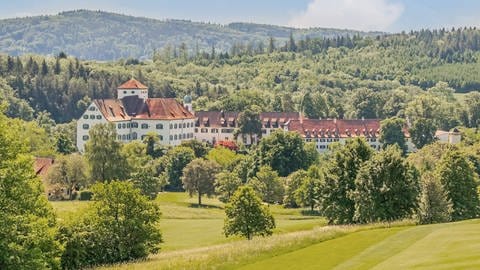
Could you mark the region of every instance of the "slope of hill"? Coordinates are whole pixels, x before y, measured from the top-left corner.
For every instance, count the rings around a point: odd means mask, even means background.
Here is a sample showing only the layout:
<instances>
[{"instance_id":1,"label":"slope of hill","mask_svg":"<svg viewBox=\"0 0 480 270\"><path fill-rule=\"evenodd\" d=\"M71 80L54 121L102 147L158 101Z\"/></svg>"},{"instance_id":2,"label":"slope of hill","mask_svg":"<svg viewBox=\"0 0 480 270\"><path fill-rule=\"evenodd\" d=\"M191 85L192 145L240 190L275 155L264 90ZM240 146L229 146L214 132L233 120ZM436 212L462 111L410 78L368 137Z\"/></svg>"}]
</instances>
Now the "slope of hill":
<instances>
[{"instance_id":1,"label":"slope of hill","mask_svg":"<svg viewBox=\"0 0 480 270\"><path fill-rule=\"evenodd\" d=\"M219 51L226 51L234 44L240 42L246 44L251 43L266 42L270 36L275 38L279 44L285 42L292 32L296 38L315 37L330 37L350 35L371 36L382 34L378 32L369 33L347 30L315 28L307 29L297 29L279 26L243 23L232 23L227 25L193 22L185 20L158 20L98 11L79 10L64 12L51 16L40 16L0 20L0 51L12 55L18 55L29 53L48 55L62 51L82 59L110 60L131 57L140 58L151 57L153 50L161 48L167 45L178 46L182 43L186 44L188 49L192 52L196 49L210 51L213 45Z\"/></svg>"}]
</instances>

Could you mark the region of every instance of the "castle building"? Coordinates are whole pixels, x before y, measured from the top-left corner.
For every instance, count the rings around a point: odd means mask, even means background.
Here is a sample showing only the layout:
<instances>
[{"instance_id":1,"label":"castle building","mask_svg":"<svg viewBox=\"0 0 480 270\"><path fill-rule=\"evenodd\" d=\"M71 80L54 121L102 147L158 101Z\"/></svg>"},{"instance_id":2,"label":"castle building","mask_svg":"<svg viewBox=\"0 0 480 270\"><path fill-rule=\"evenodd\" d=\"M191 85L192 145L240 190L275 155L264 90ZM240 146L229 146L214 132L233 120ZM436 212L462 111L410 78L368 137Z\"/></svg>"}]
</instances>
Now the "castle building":
<instances>
[{"instance_id":1,"label":"castle building","mask_svg":"<svg viewBox=\"0 0 480 270\"><path fill-rule=\"evenodd\" d=\"M113 123L116 128L117 136L118 141L127 142L137 140L142 140L147 133L154 132L159 137L161 143L165 145L178 145L184 140L190 140L194 138L195 117L191 111L192 106L190 97L190 103L183 105L172 98L148 98L148 88L137 80L131 79L117 88L117 95L118 99L96 99L90 104L85 112L77 122L77 147L79 151L83 152L87 141L89 140L89 131L94 125L102 123Z\"/></svg>"},{"instance_id":2,"label":"castle building","mask_svg":"<svg viewBox=\"0 0 480 270\"><path fill-rule=\"evenodd\" d=\"M346 140L358 137L364 138L371 147L376 150L380 150L382 146L381 142L379 141L380 133L380 119L304 119L300 119L298 120L292 120L285 124L284 129L286 131L293 131L299 133L305 142L314 142L316 146L317 151L321 153L328 151L328 146L331 144L336 142L344 144ZM416 151L414 144L412 143L407 129L404 129L404 134L406 139L407 151L410 152Z\"/></svg>"},{"instance_id":3,"label":"castle building","mask_svg":"<svg viewBox=\"0 0 480 270\"><path fill-rule=\"evenodd\" d=\"M258 142L259 138L255 135L250 138L250 136L246 134L239 134L235 140L234 132L238 127L238 121L239 112L207 111L198 111L200 112L195 112L196 122L194 133L194 139L214 145L218 142L223 141L234 141L241 142L246 145L252 144L252 138L254 143ZM261 112L259 118L262 123L262 137L267 136L276 129L283 129L285 124L292 120L300 119L300 114L297 112Z\"/></svg>"}]
</instances>

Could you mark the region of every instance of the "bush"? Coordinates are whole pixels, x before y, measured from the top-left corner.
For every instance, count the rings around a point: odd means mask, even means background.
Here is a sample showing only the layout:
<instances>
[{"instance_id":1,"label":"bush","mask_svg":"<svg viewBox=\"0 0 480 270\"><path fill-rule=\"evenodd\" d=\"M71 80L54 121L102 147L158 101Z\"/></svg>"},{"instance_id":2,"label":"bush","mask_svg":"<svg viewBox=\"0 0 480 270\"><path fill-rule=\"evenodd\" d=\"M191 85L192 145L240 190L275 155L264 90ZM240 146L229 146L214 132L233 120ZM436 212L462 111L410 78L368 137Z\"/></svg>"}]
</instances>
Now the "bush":
<instances>
[{"instance_id":1,"label":"bush","mask_svg":"<svg viewBox=\"0 0 480 270\"><path fill-rule=\"evenodd\" d=\"M79 200L83 201L87 201L91 200L92 196L93 196L93 192L92 192L88 190L84 190L80 192Z\"/></svg>"},{"instance_id":2,"label":"bush","mask_svg":"<svg viewBox=\"0 0 480 270\"><path fill-rule=\"evenodd\" d=\"M132 183L114 181L108 184L97 184L93 186L94 202L90 205L85 214L75 221L60 228L60 237L63 241L65 248L61 260L62 269L80 269L102 264L108 264L146 258L149 254L158 252L162 238L158 226L160 214L158 206L148 201L147 197L140 194L140 190L134 187Z\"/></svg>"}]
</instances>

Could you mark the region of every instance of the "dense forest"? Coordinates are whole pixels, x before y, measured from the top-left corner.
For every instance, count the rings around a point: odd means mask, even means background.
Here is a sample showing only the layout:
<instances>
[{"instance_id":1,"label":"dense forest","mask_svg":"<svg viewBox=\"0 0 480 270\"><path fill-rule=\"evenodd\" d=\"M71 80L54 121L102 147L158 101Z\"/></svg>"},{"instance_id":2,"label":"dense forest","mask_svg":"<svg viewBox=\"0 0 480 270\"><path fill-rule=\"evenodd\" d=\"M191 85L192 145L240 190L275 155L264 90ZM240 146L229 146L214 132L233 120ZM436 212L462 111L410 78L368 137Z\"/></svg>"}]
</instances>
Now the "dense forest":
<instances>
[{"instance_id":1,"label":"dense forest","mask_svg":"<svg viewBox=\"0 0 480 270\"><path fill-rule=\"evenodd\" d=\"M220 51L227 51L234 43L243 42L258 44L267 41L269 37L273 37L279 41L287 40L291 32L297 38L302 39L307 36L314 37L332 37L350 35L379 35L379 31L370 33L348 30L316 28L308 29L297 29L286 27L246 23L233 23L226 25L193 22L185 20L168 20L164 21L98 11L79 10L77 11L64 12L53 16L41 16L0 20L0 51L13 55L21 55L27 53L32 53L46 55L53 55L63 51L80 59L113 60L121 58L133 57L142 59L150 58L154 49L162 48L168 45L177 46L183 43L187 44L192 52L196 49L201 50L209 49L213 46Z\"/></svg>"},{"instance_id":2,"label":"dense forest","mask_svg":"<svg viewBox=\"0 0 480 270\"><path fill-rule=\"evenodd\" d=\"M454 103L453 93L465 93L480 89L480 66L478 62L480 31L474 28L431 31L427 30L377 37L343 36L332 38L313 38L297 39L292 35L283 43L271 38L267 44L254 46L249 43L236 43L226 52L210 49L192 53L185 43L178 47L168 46L155 52L151 59L143 61L133 58L111 62L81 61L62 52L53 57L34 55L10 56L0 54L0 97L9 101L8 116L31 120L39 116L50 117L58 123L68 122L79 117L92 98L109 98L114 96L116 87L133 76L148 85L151 97L175 97L180 99L186 94L193 94L195 110L244 110L253 106L270 111L282 111L303 110L308 117L371 118L384 118L394 116L415 118L414 114L419 112L413 108L428 92L449 93L448 97L437 100L433 106L443 109L435 114L445 123L438 125L444 128L450 128L458 124L469 124L468 108L464 109ZM438 106L442 101L447 106Z\"/></svg>"}]
</instances>

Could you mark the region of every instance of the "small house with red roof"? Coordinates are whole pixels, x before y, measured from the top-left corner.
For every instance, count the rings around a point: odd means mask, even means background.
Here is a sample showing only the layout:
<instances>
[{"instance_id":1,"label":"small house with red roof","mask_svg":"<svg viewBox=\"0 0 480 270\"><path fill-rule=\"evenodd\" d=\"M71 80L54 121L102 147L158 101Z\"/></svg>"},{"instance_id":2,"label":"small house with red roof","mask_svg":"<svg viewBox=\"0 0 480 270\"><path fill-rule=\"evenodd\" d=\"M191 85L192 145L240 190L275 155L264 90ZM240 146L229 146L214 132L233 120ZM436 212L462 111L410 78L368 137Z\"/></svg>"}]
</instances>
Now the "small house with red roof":
<instances>
[{"instance_id":1,"label":"small house with red roof","mask_svg":"<svg viewBox=\"0 0 480 270\"><path fill-rule=\"evenodd\" d=\"M117 99L97 99L92 102L85 112L77 122L77 147L79 151L83 152L86 143L89 139L89 131L94 125L102 123L113 123L116 128L118 141L127 142L137 140L142 140L147 133L152 132L156 133L162 144L175 146L180 144L184 140L190 140L194 138L194 134L195 118L191 109L191 104L181 104L176 99L170 98L148 98L148 87L133 78L129 80L117 88Z\"/></svg>"}]
</instances>

